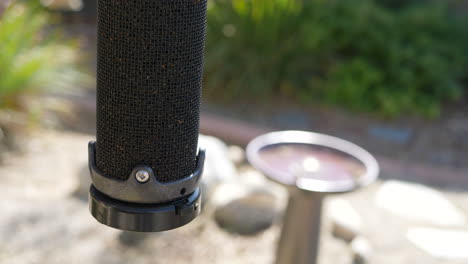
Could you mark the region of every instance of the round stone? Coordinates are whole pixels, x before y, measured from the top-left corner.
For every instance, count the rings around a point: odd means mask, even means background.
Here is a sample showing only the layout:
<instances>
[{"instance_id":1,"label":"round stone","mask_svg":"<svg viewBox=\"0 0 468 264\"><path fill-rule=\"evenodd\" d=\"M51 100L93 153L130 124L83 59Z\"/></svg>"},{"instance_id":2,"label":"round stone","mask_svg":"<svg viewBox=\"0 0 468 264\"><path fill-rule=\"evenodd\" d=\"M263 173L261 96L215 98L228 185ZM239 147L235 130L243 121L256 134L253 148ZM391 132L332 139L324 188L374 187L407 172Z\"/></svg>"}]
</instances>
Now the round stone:
<instances>
[{"instance_id":1,"label":"round stone","mask_svg":"<svg viewBox=\"0 0 468 264\"><path fill-rule=\"evenodd\" d=\"M263 194L251 194L246 197L234 200L216 209L215 214L215 219L218 225L226 231L243 235L253 235L265 230L272 225L277 215L277 211L274 205L274 196Z\"/></svg>"}]
</instances>

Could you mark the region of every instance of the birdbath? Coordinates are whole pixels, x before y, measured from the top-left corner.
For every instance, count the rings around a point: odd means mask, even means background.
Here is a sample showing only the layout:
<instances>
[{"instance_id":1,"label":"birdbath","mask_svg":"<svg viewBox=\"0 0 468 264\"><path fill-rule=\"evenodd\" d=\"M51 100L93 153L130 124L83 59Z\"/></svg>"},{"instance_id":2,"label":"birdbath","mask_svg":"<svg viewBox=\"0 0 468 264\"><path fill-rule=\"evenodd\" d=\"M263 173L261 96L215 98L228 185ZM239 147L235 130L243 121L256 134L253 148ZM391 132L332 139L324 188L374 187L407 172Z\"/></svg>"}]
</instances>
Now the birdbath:
<instances>
[{"instance_id":1,"label":"birdbath","mask_svg":"<svg viewBox=\"0 0 468 264\"><path fill-rule=\"evenodd\" d=\"M374 157L365 150L358 146L342 139L326 135L301 131L283 131L269 133L258 137L251 141L247 147L247 157L252 166L264 173L268 178L286 187L289 193L289 200L283 222L283 226L277 250L276 264L306 264L316 263L318 252L322 203L323 199L326 195L350 192L366 186L375 181L379 173L379 166Z\"/></svg>"}]
</instances>

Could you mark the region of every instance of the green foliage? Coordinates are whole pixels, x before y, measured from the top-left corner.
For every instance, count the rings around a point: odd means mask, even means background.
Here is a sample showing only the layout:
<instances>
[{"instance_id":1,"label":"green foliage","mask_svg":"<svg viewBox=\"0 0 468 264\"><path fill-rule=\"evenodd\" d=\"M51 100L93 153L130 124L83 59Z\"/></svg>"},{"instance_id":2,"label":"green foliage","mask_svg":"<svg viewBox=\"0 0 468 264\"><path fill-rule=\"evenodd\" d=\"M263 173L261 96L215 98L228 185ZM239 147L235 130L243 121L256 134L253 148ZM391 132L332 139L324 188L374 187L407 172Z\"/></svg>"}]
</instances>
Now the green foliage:
<instances>
[{"instance_id":1,"label":"green foliage","mask_svg":"<svg viewBox=\"0 0 468 264\"><path fill-rule=\"evenodd\" d=\"M50 16L35 0L28 1L17 1L13 4L1 15L0 19L0 110L29 111L22 99L26 96L39 93L47 89L70 89L83 75L76 69L77 51L74 44L60 37L60 32L56 32L52 29Z\"/></svg>"},{"instance_id":2,"label":"green foliage","mask_svg":"<svg viewBox=\"0 0 468 264\"><path fill-rule=\"evenodd\" d=\"M441 103L459 98L463 94L462 80L467 77L468 52L467 29L457 17L450 13L449 1L410 1L405 5L401 0L258 0L212 0L209 9L205 94L223 99L232 99L250 97L256 99L277 96L287 97L306 104L313 101L341 105L357 111L377 112L387 116L394 116L410 113L417 113L432 117L438 116Z\"/></svg>"}]
</instances>

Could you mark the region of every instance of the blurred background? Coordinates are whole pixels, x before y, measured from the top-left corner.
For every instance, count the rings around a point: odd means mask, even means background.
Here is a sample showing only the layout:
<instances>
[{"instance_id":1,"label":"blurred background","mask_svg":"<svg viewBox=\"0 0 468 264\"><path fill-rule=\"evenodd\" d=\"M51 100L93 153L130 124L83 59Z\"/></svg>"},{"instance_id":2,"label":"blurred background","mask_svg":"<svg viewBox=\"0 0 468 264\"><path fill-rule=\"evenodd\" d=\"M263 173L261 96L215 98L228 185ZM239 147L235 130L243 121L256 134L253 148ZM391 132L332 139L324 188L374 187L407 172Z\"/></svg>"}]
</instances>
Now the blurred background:
<instances>
[{"instance_id":1,"label":"blurred background","mask_svg":"<svg viewBox=\"0 0 468 264\"><path fill-rule=\"evenodd\" d=\"M205 202L203 214L191 224L175 231L146 235L118 231L99 225L87 211L87 193L90 182L87 166L87 142L95 137L96 0L0 0L0 195L0 263L272 263L288 195L284 188L269 181L245 161L244 147L254 137L272 130L298 129L338 136L362 146L376 156L382 169L378 182L360 191L326 198L323 219L319 263L468 263L468 72L468 0L209 0L200 144L209 150L204 178Z\"/></svg>"}]
</instances>

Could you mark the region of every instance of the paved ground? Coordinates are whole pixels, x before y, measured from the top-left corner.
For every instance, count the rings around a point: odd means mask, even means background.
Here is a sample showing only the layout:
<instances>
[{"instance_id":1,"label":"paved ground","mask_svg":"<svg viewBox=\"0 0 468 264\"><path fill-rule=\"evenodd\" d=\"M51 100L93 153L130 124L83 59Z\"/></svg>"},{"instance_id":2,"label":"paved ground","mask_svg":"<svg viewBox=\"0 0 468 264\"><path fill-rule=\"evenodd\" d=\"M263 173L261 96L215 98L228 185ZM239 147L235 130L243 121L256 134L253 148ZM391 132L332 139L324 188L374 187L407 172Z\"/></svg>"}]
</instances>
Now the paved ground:
<instances>
[{"instance_id":1,"label":"paved ground","mask_svg":"<svg viewBox=\"0 0 468 264\"><path fill-rule=\"evenodd\" d=\"M204 214L192 224L172 232L151 235L141 243L129 242L135 246L125 246L119 241L120 232L102 226L94 221L87 211L87 205L82 196L74 195L81 179L87 179L86 160L86 144L93 136L82 134L48 131L42 131L32 135L23 154L11 156L0 168L2 179L0 186L2 213L0 217L0 263L187 263L273 263L274 249L279 233L280 220L264 232L255 236L246 237L230 234L219 228L213 220L211 207L205 208ZM408 229L419 227L461 231L467 230L468 208L468 191L441 190L442 198L418 186L408 185L415 196L404 201L398 200L402 207L413 206L414 211L424 213L412 217L400 216L393 206L388 204L388 194L382 188L383 182L379 182L364 190L339 196L349 202L362 218L363 226L362 235L366 237L374 248L370 263L387 264L411 264L415 263L434 264L450 263L455 264L467 263L468 259L436 258L412 243L408 237ZM351 263L351 253L347 243L331 235L331 221L326 209L322 234L320 263ZM425 219L424 214L438 213L425 210L420 198L434 199L430 208L440 208L441 215L436 218ZM404 197L408 191L403 182L403 188L394 195ZM452 221L436 223L430 219L447 219L449 215ZM379 191L381 203L376 202ZM468 251L463 244L461 250ZM337 197L331 197L326 204ZM449 202L448 206L444 201L445 197ZM461 219L453 210L462 215Z\"/></svg>"}]
</instances>

